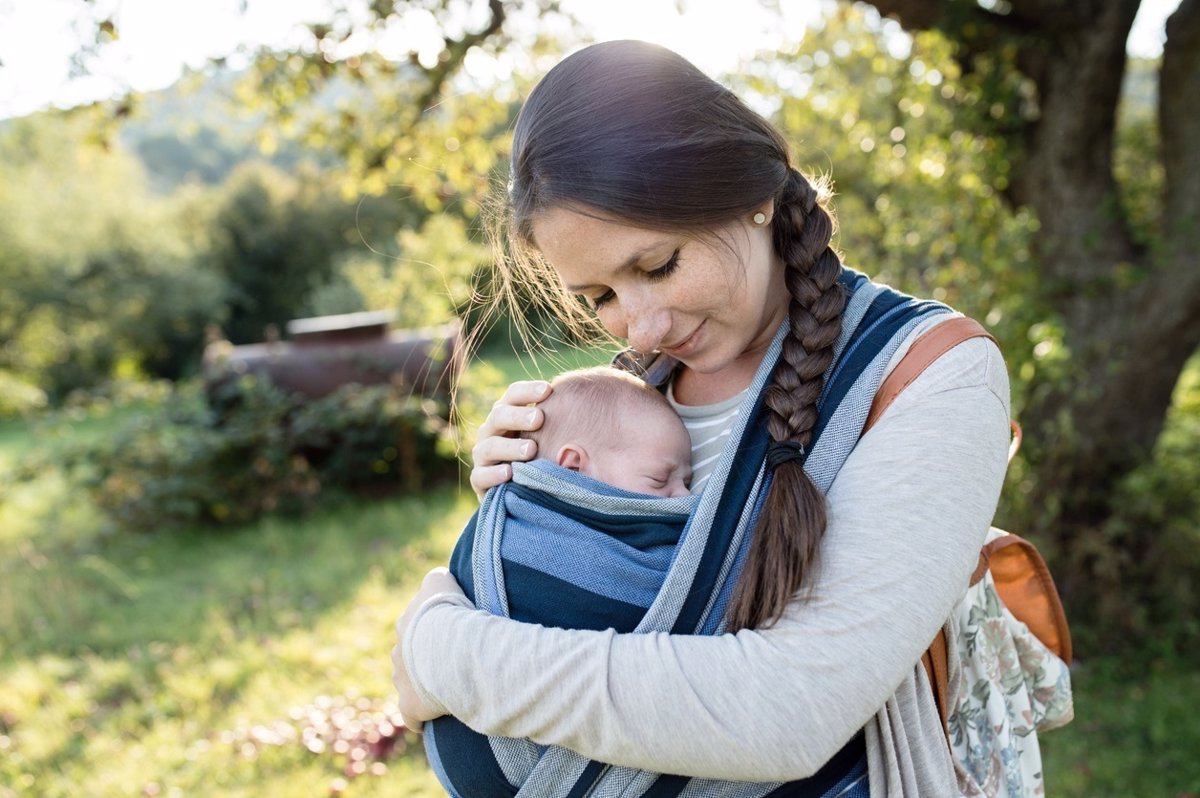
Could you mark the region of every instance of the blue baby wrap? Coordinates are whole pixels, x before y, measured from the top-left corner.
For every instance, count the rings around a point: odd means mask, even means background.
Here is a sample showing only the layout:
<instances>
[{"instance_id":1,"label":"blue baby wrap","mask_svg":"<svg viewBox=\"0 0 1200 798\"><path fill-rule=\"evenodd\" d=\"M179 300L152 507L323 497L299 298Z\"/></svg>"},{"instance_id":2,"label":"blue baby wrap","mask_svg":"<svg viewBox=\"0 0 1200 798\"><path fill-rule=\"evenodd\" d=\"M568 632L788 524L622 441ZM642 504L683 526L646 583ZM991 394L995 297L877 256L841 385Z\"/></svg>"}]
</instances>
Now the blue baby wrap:
<instances>
[{"instance_id":1,"label":"blue baby wrap","mask_svg":"<svg viewBox=\"0 0 1200 798\"><path fill-rule=\"evenodd\" d=\"M629 493L544 462L514 465L514 480L490 491L465 529L452 556L451 570L477 607L491 613L549 626L641 633L719 634L770 478L763 466L768 439L761 395L782 347L782 329L766 354L733 427L731 437L702 494L668 500ZM443 717L424 726L428 758L444 787L456 798L521 795L548 798L580 798L585 795L778 797L834 795L859 778L857 790L864 788L862 735L852 740L814 776L788 784L733 782L665 775L599 763L565 749L475 733L455 718ZM818 488L825 493L858 439L887 362L911 330L930 315L950 312L943 304L919 301L875 284L856 272L844 270L841 280L850 293L835 354L818 407L819 418L804 467Z\"/></svg>"}]
</instances>

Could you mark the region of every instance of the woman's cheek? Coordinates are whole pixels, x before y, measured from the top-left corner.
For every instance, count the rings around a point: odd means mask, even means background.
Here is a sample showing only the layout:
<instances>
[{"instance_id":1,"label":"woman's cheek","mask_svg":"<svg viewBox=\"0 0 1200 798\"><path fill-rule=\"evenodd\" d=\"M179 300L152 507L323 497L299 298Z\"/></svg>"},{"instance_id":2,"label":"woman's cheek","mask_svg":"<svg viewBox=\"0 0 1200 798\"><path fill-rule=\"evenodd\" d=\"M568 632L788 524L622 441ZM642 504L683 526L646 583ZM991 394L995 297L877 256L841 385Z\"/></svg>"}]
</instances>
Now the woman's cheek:
<instances>
[{"instance_id":1,"label":"woman's cheek","mask_svg":"<svg viewBox=\"0 0 1200 798\"><path fill-rule=\"evenodd\" d=\"M610 300L610 303L596 311L597 317L608 332L615 336L622 339L627 338L628 330L627 322L617 308L610 305L615 304L615 300Z\"/></svg>"}]
</instances>

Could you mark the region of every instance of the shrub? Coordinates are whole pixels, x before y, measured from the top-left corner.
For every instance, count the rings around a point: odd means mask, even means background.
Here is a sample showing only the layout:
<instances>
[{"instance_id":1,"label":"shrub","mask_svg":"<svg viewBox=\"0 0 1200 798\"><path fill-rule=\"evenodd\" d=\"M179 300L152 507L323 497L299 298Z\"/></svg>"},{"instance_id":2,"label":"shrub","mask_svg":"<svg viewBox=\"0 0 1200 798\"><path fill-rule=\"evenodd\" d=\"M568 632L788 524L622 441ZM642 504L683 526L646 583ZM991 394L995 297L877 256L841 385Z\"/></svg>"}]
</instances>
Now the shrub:
<instances>
[{"instance_id":1,"label":"shrub","mask_svg":"<svg viewBox=\"0 0 1200 798\"><path fill-rule=\"evenodd\" d=\"M400 386L345 386L324 399L310 399L284 391L250 374L216 386L206 395L198 383L184 384L100 441L76 445L64 454L62 463L118 528L142 530L200 522L225 524L246 522L268 512L298 513L307 510L328 490L414 491L457 473L443 404L413 396Z\"/></svg>"},{"instance_id":2,"label":"shrub","mask_svg":"<svg viewBox=\"0 0 1200 798\"><path fill-rule=\"evenodd\" d=\"M1168 658L1178 652L1200 651L1200 588L1197 581L1200 566L1200 355L1192 359L1177 385L1172 406L1151 460L1128 474L1117 486L1113 514L1071 553L1069 564L1084 563L1094 601L1072 605L1072 620L1081 619L1078 650L1121 652L1138 645Z\"/></svg>"},{"instance_id":3,"label":"shrub","mask_svg":"<svg viewBox=\"0 0 1200 798\"><path fill-rule=\"evenodd\" d=\"M34 384L7 370L0 368L0 418L12 417L43 408L47 402L47 397L45 392Z\"/></svg>"}]
</instances>

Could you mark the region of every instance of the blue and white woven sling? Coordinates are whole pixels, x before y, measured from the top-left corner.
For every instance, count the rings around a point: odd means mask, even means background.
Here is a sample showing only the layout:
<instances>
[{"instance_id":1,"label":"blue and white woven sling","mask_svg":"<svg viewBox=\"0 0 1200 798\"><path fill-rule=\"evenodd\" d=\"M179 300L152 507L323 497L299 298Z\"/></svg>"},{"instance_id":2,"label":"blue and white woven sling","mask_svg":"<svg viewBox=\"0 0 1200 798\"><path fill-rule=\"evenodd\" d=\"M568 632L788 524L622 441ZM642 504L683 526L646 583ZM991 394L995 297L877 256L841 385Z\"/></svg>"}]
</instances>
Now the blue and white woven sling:
<instances>
[{"instance_id":1,"label":"blue and white woven sling","mask_svg":"<svg viewBox=\"0 0 1200 798\"><path fill-rule=\"evenodd\" d=\"M629 493L547 463L514 464L514 480L490 491L462 535L452 558L451 570L479 610L549 626L641 633L718 634L770 479L763 466L767 444L762 394L781 349L784 330L779 331L765 356L732 429L731 437L701 495L666 500ZM456 798L492 796L534 796L538 798L724 796L731 798L828 798L866 794L864 742L860 733L811 778L787 783L732 782L668 775L603 764L562 748L475 733L451 716L426 723L424 739L429 760L444 787ZM910 332L931 315L951 312L945 305L906 297L847 268L840 279L850 293L833 362L829 369L805 469L821 492L826 492L857 441L888 361Z\"/></svg>"}]
</instances>

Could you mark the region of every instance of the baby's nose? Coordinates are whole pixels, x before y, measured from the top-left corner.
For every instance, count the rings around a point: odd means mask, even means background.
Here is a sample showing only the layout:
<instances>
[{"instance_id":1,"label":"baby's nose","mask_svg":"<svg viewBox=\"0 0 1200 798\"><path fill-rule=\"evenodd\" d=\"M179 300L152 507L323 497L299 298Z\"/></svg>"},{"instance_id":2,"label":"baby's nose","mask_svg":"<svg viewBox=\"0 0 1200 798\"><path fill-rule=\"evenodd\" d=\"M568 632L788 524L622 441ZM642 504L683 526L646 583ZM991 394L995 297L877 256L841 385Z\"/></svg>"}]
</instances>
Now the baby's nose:
<instances>
[{"instance_id":1,"label":"baby's nose","mask_svg":"<svg viewBox=\"0 0 1200 798\"><path fill-rule=\"evenodd\" d=\"M681 478L673 478L668 484L668 498L676 498L686 496L690 494L689 488L685 481Z\"/></svg>"}]
</instances>

